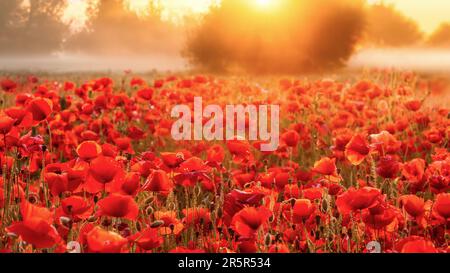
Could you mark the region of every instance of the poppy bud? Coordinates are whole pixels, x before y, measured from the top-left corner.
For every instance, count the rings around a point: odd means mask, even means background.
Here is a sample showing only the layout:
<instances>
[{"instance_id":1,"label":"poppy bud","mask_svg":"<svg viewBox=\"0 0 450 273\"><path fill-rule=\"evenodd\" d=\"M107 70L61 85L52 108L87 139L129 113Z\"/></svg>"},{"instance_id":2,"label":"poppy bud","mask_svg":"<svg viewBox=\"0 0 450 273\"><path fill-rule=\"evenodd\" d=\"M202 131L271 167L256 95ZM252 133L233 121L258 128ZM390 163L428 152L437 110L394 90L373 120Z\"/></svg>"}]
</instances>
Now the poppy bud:
<instances>
[{"instance_id":1,"label":"poppy bud","mask_svg":"<svg viewBox=\"0 0 450 273\"><path fill-rule=\"evenodd\" d=\"M145 206L146 205L147 205L151 204L154 200L154 197L152 196L148 198L144 201Z\"/></svg>"},{"instance_id":2,"label":"poppy bud","mask_svg":"<svg viewBox=\"0 0 450 273\"><path fill-rule=\"evenodd\" d=\"M139 231L139 233L142 229L141 223L139 222L140 221L136 222L135 226L137 231Z\"/></svg>"},{"instance_id":3,"label":"poppy bud","mask_svg":"<svg viewBox=\"0 0 450 273\"><path fill-rule=\"evenodd\" d=\"M324 201L323 199L322 206L322 211L327 211L328 209L328 204L325 199Z\"/></svg>"},{"instance_id":4,"label":"poppy bud","mask_svg":"<svg viewBox=\"0 0 450 273\"><path fill-rule=\"evenodd\" d=\"M161 226L164 225L164 221L160 220L157 220L153 222L150 226L152 228L156 228Z\"/></svg>"},{"instance_id":5,"label":"poppy bud","mask_svg":"<svg viewBox=\"0 0 450 273\"><path fill-rule=\"evenodd\" d=\"M61 224L65 225L65 226L69 227L70 224L71 226L71 219L69 217L61 216L59 219Z\"/></svg>"},{"instance_id":6,"label":"poppy bud","mask_svg":"<svg viewBox=\"0 0 450 273\"><path fill-rule=\"evenodd\" d=\"M18 235L12 232L9 232L6 234L9 238L14 239L18 238Z\"/></svg>"},{"instance_id":7,"label":"poppy bud","mask_svg":"<svg viewBox=\"0 0 450 273\"><path fill-rule=\"evenodd\" d=\"M148 215L152 215L154 211L154 209L150 206L149 206L145 209L145 213Z\"/></svg>"},{"instance_id":8,"label":"poppy bud","mask_svg":"<svg viewBox=\"0 0 450 273\"><path fill-rule=\"evenodd\" d=\"M270 233L266 234L265 239L265 245L268 246L271 244L272 239L270 234L268 234Z\"/></svg>"},{"instance_id":9,"label":"poppy bud","mask_svg":"<svg viewBox=\"0 0 450 273\"><path fill-rule=\"evenodd\" d=\"M95 222L97 219L98 218L94 216L90 216L87 220L89 221L87 222Z\"/></svg>"}]
</instances>

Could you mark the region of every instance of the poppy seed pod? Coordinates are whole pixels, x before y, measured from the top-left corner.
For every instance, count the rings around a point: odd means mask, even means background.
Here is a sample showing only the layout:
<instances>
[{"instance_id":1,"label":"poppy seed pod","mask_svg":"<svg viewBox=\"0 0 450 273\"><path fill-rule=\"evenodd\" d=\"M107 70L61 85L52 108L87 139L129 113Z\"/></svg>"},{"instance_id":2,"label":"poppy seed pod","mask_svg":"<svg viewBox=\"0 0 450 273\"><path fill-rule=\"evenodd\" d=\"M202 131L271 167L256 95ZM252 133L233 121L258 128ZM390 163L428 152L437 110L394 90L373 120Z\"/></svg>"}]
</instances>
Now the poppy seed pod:
<instances>
[{"instance_id":1,"label":"poppy seed pod","mask_svg":"<svg viewBox=\"0 0 450 273\"><path fill-rule=\"evenodd\" d=\"M152 222L150 226L152 228L156 228L161 226L165 224L164 221L160 220L155 220L157 221Z\"/></svg>"}]
</instances>

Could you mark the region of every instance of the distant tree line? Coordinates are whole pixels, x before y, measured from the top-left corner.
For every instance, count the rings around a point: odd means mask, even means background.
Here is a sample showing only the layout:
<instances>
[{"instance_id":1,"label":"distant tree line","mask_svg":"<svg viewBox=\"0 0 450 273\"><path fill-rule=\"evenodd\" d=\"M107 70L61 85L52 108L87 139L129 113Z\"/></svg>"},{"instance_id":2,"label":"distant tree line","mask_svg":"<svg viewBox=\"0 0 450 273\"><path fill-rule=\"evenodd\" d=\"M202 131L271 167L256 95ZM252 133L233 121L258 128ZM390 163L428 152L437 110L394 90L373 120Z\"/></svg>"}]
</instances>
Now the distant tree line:
<instances>
[{"instance_id":1,"label":"distant tree line","mask_svg":"<svg viewBox=\"0 0 450 273\"><path fill-rule=\"evenodd\" d=\"M61 17L68 3L64 0L5 0L0 2L0 53L5 54L21 54L25 53L32 54L38 54L56 51L61 49L62 42L68 30L68 26L61 22Z\"/></svg>"},{"instance_id":2,"label":"distant tree line","mask_svg":"<svg viewBox=\"0 0 450 273\"><path fill-rule=\"evenodd\" d=\"M123 0L92 0L87 12L89 19L85 28L74 33L69 24L61 19L68 5L67 0L8 0L0 2L0 56L49 54L55 52L76 52L92 54L120 55L182 52L196 67L216 71L239 69L252 72L282 72L315 71L343 66L358 45L370 46L397 47L417 45L427 45L435 47L450 47L450 24L443 24L429 37L423 34L415 21L396 10L392 5L380 4L367 6L363 0L282 0L287 7L278 11L276 6L269 12L257 8L248 1L236 0L223 0L221 5L214 7L199 20L190 21L189 26L180 27L161 19L159 8L149 0L148 12L147 16L140 16L127 8Z\"/></svg>"}]
</instances>

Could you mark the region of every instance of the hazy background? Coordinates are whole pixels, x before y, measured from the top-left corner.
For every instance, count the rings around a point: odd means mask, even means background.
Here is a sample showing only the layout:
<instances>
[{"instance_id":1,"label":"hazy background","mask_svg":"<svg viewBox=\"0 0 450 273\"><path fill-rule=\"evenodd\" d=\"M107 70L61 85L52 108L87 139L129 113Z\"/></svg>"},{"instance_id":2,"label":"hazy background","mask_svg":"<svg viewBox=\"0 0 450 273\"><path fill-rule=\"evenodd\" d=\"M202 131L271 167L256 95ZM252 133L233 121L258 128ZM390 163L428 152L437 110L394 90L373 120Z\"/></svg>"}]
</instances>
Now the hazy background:
<instances>
[{"instance_id":1,"label":"hazy background","mask_svg":"<svg viewBox=\"0 0 450 273\"><path fill-rule=\"evenodd\" d=\"M122 71L129 68L135 71L197 69L215 72L290 73L331 71L344 68L379 67L391 67L429 72L450 72L450 26L447 12L450 8L450 0L392 0L388 1L344 0L317 0L313 1L299 0L155 0L1 0L0 5L0 70L43 70L59 72L82 71Z\"/></svg>"}]
</instances>

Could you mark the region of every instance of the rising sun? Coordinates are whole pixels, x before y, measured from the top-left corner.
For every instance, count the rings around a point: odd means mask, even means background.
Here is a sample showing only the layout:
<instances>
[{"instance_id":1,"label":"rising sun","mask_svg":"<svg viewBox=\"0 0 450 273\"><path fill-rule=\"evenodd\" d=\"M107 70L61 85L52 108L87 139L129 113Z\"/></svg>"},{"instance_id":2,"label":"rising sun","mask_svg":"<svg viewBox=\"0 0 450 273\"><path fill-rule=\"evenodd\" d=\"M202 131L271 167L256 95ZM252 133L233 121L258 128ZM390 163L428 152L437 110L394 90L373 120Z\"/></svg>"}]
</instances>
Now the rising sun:
<instances>
[{"instance_id":1,"label":"rising sun","mask_svg":"<svg viewBox=\"0 0 450 273\"><path fill-rule=\"evenodd\" d=\"M259 6L264 7L268 7L272 4L273 4L274 1L272 0L255 0L256 4Z\"/></svg>"}]
</instances>

